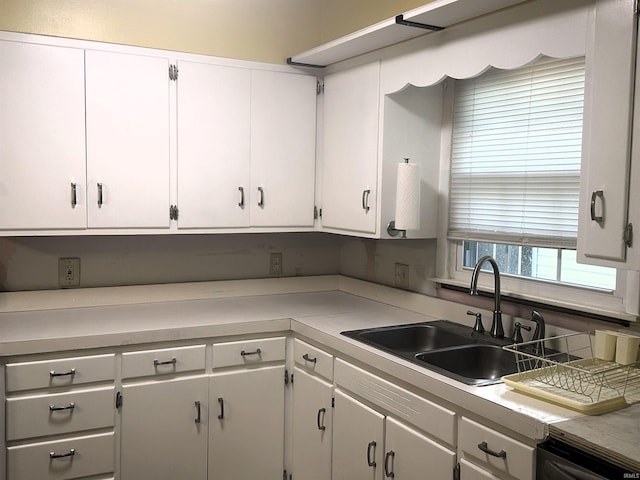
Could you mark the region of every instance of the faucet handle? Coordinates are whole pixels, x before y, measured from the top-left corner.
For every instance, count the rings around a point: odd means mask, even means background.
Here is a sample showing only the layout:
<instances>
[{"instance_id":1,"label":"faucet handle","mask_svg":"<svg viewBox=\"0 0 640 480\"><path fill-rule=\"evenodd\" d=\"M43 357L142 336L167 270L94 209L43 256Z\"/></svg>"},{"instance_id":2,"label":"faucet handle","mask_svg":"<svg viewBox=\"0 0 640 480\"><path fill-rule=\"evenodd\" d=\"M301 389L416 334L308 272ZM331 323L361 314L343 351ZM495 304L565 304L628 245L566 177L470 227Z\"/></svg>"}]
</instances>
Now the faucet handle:
<instances>
[{"instance_id":1,"label":"faucet handle","mask_svg":"<svg viewBox=\"0 0 640 480\"><path fill-rule=\"evenodd\" d=\"M482 323L482 315L481 313L477 313L469 310L468 312L467 310L467 315L474 315L475 317L475 324L472 331L480 333L484 333L485 331L484 327Z\"/></svg>"},{"instance_id":2,"label":"faucet handle","mask_svg":"<svg viewBox=\"0 0 640 480\"><path fill-rule=\"evenodd\" d=\"M527 331L531 331L531 327L520 324L522 323L516 322L514 325L514 332L512 337L512 341L517 344L518 343L523 343L524 340L521 333L521 329L525 329Z\"/></svg>"}]
</instances>

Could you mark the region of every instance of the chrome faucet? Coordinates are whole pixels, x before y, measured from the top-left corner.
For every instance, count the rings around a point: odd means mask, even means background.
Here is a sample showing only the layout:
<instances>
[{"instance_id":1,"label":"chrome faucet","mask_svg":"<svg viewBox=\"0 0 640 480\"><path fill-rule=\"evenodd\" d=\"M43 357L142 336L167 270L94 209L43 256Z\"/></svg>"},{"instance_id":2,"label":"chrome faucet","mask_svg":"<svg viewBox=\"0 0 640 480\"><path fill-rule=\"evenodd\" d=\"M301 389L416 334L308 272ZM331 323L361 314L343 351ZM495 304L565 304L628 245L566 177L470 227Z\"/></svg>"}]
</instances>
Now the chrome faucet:
<instances>
[{"instance_id":1,"label":"chrome faucet","mask_svg":"<svg viewBox=\"0 0 640 480\"><path fill-rule=\"evenodd\" d=\"M504 338L504 330L502 320L502 314L500 304L500 275L498 266L494 258L488 255L479 259L475 266L472 276L470 292L471 295L478 295L477 284L480 271L483 264L487 261L490 263L493 269L494 277L494 305L493 318L490 330L490 336L497 338Z\"/></svg>"}]
</instances>

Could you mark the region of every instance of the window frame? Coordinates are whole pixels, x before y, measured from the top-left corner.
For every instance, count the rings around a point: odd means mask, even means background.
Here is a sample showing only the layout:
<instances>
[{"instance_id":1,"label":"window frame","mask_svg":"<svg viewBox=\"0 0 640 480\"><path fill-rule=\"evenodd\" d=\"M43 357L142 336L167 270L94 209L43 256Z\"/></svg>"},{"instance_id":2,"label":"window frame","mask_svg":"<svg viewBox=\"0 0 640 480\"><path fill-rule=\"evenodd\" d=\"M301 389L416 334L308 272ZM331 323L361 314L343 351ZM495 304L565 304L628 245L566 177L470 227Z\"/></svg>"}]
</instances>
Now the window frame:
<instances>
[{"instance_id":1,"label":"window frame","mask_svg":"<svg viewBox=\"0 0 640 480\"><path fill-rule=\"evenodd\" d=\"M617 268L615 291L606 291L563 283L506 275L501 275L501 294L522 300L610 317L627 321L638 321L638 316L626 312L625 299L633 293L634 280L628 281L628 277L633 274ZM448 228L451 160L451 147L453 131L453 114L455 94L455 79L447 78L445 82L443 105L442 125L440 183L443 196L439 211L439 232L437 240L437 251L443 253L436 256L436 281L441 284L463 287L470 287L472 270L462 268L463 240L452 240L447 237ZM493 277L489 274L481 274L478 283L480 290L493 292Z\"/></svg>"}]
</instances>

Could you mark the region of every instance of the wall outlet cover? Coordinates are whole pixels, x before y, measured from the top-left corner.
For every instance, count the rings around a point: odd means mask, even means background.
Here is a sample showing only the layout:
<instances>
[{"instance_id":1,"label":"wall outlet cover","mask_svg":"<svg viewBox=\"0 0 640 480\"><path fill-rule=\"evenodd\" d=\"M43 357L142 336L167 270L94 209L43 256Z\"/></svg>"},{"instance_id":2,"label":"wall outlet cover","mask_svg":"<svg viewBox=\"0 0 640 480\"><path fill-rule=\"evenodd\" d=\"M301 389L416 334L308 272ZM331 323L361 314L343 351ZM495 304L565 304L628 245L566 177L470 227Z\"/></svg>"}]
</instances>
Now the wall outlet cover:
<instances>
[{"instance_id":1,"label":"wall outlet cover","mask_svg":"<svg viewBox=\"0 0 640 480\"><path fill-rule=\"evenodd\" d=\"M80 285L80 258L59 258L58 271L59 287L75 287Z\"/></svg>"},{"instance_id":2,"label":"wall outlet cover","mask_svg":"<svg viewBox=\"0 0 640 480\"><path fill-rule=\"evenodd\" d=\"M400 288L409 289L409 266L405 264L397 263L395 265L395 286Z\"/></svg>"}]
</instances>

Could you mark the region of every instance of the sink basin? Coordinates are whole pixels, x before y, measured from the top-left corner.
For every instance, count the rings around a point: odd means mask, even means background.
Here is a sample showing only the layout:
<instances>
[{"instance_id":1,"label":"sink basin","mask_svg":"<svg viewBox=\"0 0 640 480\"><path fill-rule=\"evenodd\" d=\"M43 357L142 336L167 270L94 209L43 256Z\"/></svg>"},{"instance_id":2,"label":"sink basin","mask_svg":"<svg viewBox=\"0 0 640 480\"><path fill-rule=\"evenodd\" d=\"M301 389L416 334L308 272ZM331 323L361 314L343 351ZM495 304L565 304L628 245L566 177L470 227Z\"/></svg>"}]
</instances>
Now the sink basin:
<instances>
[{"instance_id":1,"label":"sink basin","mask_svg":"<svg viewBox=\"0 0 640 480\"><path fill-rule=\"evenodd\" d=\"M371 346L385 351L469 385L486 385L500 382L502 376L516 372L517 368L514 354L501 349L511 341L494 339L487 334L480 334L473 332L472 328L445 320L439 320L425 323L389 326L341 332L342 334Z\"/></svg>"},{"instance_id":2,"label":"sink basin","mask_svg":"<svg viewBox=\"0 0 640 480\"><path fill-rule=\"evenodd\" d=\"M389 350L412 353L421 352L456 346L467 345L474 340L457 335L437 326L425 324L417 324L415 325L406 325L395 327L391 327L360 332L358 336L361 341Z\"/></svg>"},{"instance_id":3,"label":"sink basin","mask_svg":"<svg viewBox=\"0 0 640 480\"><path fill-rule=\"evenodd\" d=\"M492 345L477 344L462 347L445 349L417 354L415 357L417 361L423 362L464 383L475 385L484 385L499 382L502 376L518 372L514 354L503 350L500 346Z\"/></svg>"}]
</instances>

